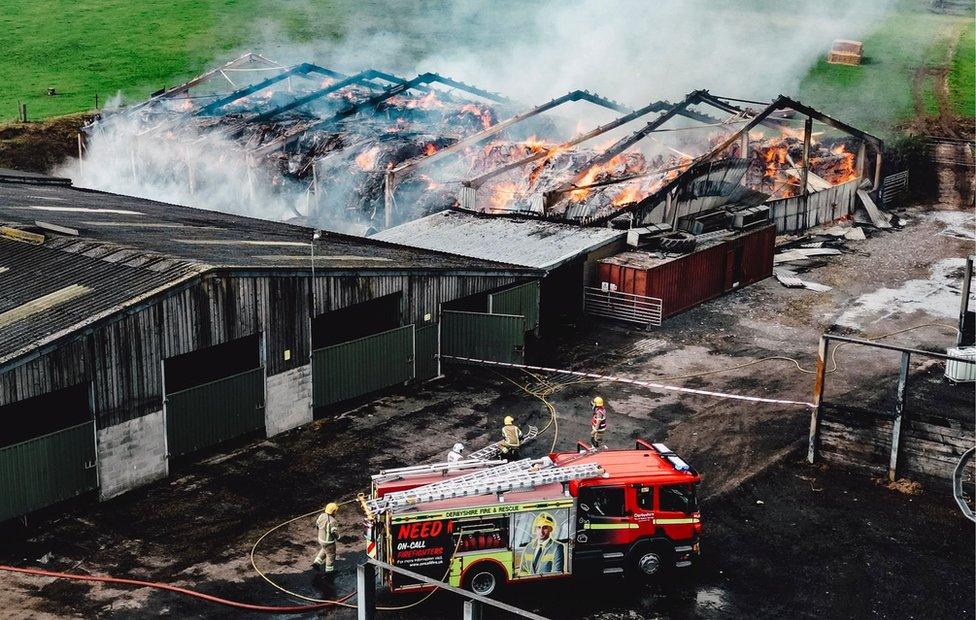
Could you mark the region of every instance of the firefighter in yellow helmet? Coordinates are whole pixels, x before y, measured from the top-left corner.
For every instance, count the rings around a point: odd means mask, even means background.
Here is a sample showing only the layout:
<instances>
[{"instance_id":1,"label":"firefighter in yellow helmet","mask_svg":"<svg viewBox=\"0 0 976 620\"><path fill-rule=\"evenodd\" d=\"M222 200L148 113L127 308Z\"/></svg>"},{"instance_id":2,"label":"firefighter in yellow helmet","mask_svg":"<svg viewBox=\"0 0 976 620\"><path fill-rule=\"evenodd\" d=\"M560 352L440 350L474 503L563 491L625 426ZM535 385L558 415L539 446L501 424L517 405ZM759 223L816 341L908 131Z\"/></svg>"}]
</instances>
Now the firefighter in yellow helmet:
<instances>
[{"instance_id":1,"label":"firefighter in yellow helmet","mask_svg":"<svg viewBox=\"0 0 976 620\"><path fill-rule=\"evenodd\" d=\"M518 576L525 576L540 575L565 572L567 549L567 545L556 540L554 536L557 527L555 519L549 512L540 512L533 521L533 539L523 548L521 560L518 571Z\"/></svg>"},{"instance_id":2,"label":"firefighter in yellow helmet","mask_svg":"<svg viewBox=\"0 0 976 620\"><path fill-rule=\"evenodd\" d=\"M520 429L514 423L514 419L511 415L504 418L504 425L502 431L503 439L500 445L503 458L510 461L518 459L521 444L523 439L523 435Z\"/></svg>"},{"instance_id":3,"label":"firefighter in yellow helmet","mask_svg":"<svg viewBox=\"0 0 976 620\"><path fill-rule=\"evenodd\" d=\"M320 549L313 562L313 568L319 571L324 562L326 573L331 573L335 570L334 566L336 555L336 542L338 537L337 522L334 516L340 507L334 502L330 502L325 507L323 511L317 518L315 522L318 531L317 538Z\"/></svg>"},{"instance_id":4,"label":"firefighter in yellow helmet","mask_svg":"<svg viewBox=\"0 0 976 620\"><path fill-rule=\"evenodd\" d=\"M605 404L602 396L595 396L591 402L592 411L591 428L591 442L593 447L599 447L603 442L603 437L607 428L607 417Z\"/></svg>"}]
</instances>

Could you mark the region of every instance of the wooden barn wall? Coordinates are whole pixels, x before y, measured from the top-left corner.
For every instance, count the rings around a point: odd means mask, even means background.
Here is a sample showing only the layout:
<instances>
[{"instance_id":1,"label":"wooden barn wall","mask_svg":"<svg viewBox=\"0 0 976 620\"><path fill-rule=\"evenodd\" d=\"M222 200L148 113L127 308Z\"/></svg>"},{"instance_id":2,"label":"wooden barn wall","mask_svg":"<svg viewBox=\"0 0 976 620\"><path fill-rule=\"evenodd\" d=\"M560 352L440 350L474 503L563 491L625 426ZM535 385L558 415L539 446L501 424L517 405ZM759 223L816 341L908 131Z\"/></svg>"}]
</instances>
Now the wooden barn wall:
<instances>
[{"instance_id":1,"label":"wooden barn wall","mask_svg":"<svg viewBox=\"0 0 976 620\"><path fill-rule=\"evenodd\" d=\"M898 463L899 477L938 479L949 486L952 472L964 451L974 445L974 421L970 418L913 412L903 418ZM821 423L820 453L826 461L881 475L887 473L890 457L893 420L890 416L873 414L868 412L835 411L825 407Z\"/></svg>"},{"instance_id":2,"label":"wooden barn wall","mask_svg":"<svg viewBox=\"0 0 976 620\"><path fill-rule=\"evenodd\" d=\"M0 373L0 406L90 381L93 382L97 427L104 428L160 410L163 396L162 360L171 357L258 333L263 333L268 376L309 363L309 288L306 276L210 276L193 286L61 344L57 349ZM424 314L431 314L430 324L437 322L440 303L514 282L515 276L402 274L375 276L321 276L316 278L315 315L402 291L402 323L425 324ZM284 360L284 350L290 350L290 359Z\"/></svg>"},{"instance_id":3,"label":"wooden barn wall","mask_svg":"<svg viewBox=\"0 0 976 620\"><path fill-rule=\"evenodd\" d=\"M764 203L770 208L770 216L779 233L798 232L814 226L829 223L853 213L856 206L856 193L860 183L859 179L840 184L811 194L806 197L806 205L804 209L804 197L797 196Z\"/></svg>"}]
</instances>

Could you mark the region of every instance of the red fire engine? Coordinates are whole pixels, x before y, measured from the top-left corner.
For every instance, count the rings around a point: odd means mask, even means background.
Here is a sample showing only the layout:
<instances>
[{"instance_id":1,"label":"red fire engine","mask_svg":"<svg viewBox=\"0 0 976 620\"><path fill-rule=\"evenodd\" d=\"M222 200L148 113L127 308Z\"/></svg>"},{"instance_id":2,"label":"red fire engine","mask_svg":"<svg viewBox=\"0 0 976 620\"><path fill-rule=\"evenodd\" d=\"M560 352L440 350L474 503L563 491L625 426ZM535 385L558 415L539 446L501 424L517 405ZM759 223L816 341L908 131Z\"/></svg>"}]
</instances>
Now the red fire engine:
<instances>
[{"instance_id":1,"label":"red fire engine","mask_svg":"<svg viewBox=\"0 0 976 620\"><path fill-rule=\"evenodd\" d=\"M634 450L596 450L580 442L579 452L553 453L541 459L527 459L506 464L471 461L390 470L373 477L371 497L362 501L368 518L367 553L386 562L488 596L506 584L583 574L623 574L644 579L655 578L673 569L691 566L698 556L701 523L696 494L701 476L663 444L638 440ZM393 573L384 575L388 585L394 591L419 591L426 586Z\"/></svg>"}]
</instances>

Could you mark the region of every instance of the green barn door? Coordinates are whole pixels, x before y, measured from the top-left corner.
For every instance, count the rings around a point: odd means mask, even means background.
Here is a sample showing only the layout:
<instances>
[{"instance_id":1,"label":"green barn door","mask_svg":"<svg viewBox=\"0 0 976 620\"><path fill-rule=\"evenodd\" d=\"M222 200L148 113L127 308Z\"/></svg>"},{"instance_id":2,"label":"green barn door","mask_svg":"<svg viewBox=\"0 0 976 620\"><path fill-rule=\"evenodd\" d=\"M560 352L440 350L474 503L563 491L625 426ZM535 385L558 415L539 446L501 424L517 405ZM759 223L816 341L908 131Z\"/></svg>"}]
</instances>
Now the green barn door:
<instances>
[{"instance_id":1,"label":"green barn door","mask_svg":"<svg viewBox=\"0 0 976 620\"><path fill-rule=\"evenodd\" d=\"M441 319L441 354L448 362L453 358L463 358L511 363L522 363L524 354L524 335L526 331L526 318L521 315L493 314L458 311L443 311Z\"/></svg>"},{"instance_id":2,"label":"green barn door","mask_svg":"<svg viewBox=\"0 0 976 620\"><path fill-rule=\"evenodd\" d=\"M265 425L264 402L264 367L259 367L241 373L179 391L167 394L165 403L168 448L169 456L182 456L242 435L264 429Z\"/></svg>"},{"instance_id":3,"label":"green barn door","mask_svg":"<svg viewBox=\"0 0 976 620\"><path fill-rule=\"evenodd\" d=\"M488 309L490 314L521 315L525 317L525 331L531 331L538 334L540 311L540 281L536 280L523 284L517 285L489 295L488 300Z\"/></svg>"},{"instance_id":4,"label":"green barn door","mask_svg":"<svg viewBox=\"0 0 976 620\"><path fill-rule=\"evenodd\" d=\"M414 341L414 325L407 325L361 338L317 349L312 355L313 391L313 407L319 407L334 404L402 383L415 378Z\"/></svg>"},{"instance_id":5,"label":"green barn door","mask_svg":"<svg viewBox=\"0 0 976 620\"><path fill-rule=\"evenodd\" d=\"M96 452L94 434L94 422L89 421L81 424L0 448L0 521L23 515L97 488Z\"/></svg>"}]
</instances>

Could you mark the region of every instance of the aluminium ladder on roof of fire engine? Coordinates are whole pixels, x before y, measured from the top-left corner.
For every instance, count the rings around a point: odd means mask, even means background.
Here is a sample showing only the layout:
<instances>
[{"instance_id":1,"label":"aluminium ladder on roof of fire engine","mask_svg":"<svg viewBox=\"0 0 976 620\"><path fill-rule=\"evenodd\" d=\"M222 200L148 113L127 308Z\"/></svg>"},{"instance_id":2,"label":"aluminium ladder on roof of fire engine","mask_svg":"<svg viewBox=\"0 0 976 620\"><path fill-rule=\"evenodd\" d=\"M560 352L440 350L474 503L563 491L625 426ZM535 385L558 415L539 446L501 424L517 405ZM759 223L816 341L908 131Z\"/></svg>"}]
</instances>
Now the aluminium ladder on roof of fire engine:
<instances>
[{"instance_id":1,"label":"aluminium ladder on roof of fire engine","mask_svg":"<svg viewBox=\"0 0 976 620\"><path fill-rule=\"evenodd\" d=\"M371 519L387 511L394 512L402 508L441 500L533 488L542 485L603 476L605 471L597 464L593 463L564 467L558 467L548 457L539 459L525 459L409 490L391 493L382 497L363 501L363 507Z\"/></svg>"},{"instance_id":2,"label":"aluminium ladder on roof of fire engine","mask_svg":"<svg viewBox=\"0 0 976 620\"><path fill-rule=\"evenodd\" d=\"M474 452L469 455L467 459L489 460L495 458L500 454L502 442L496 442ZM539 433L537 426L529 426L528 431L524 436L521 442L520 446L524 445L535 439Z\"/></svg>"},{"instance_id":3,"label":"aluminium ladder on roof of fire engine","mask_svg":"<svg viewBox=\"0 0 976 620\"><path fill-rule=\"evenodd\" d=\"M484 469L485 467L505 464L505 460L486 460L469 458L459 461L409 466L382 470L377 474L371 476L371 480L375 483L381 483L410 477L437 474L444 474L450 472L456 472L475 469Z\"/></svg>"}]
</instances>

